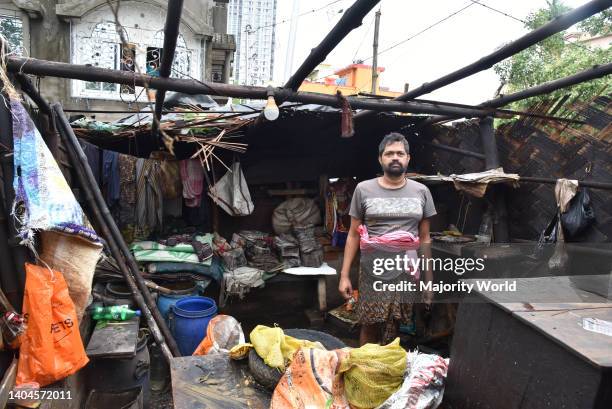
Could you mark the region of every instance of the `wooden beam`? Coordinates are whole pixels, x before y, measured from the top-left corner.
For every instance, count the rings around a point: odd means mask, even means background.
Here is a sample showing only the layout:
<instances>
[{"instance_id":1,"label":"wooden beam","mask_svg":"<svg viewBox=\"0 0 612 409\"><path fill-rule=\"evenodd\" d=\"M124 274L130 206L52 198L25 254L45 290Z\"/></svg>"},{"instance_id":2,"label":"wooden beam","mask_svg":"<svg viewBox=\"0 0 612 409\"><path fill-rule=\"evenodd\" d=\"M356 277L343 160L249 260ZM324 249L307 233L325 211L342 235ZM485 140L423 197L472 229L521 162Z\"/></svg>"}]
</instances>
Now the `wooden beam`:
<instances>
[{"instance_id":1,"label":"wooden beam","mask_svg":"<svg viewBox=\"0 0 612 409\"><path fill-rule=\"evenodd\" d=\"M296 91L300 86L304 80L319 64L323 62L330 52L354 29L360 26L364 17L379 3L379 0L357 0L343 15L339 21L325 37L318 46L312 49L310 54L287 82L284 87Z\"/></svg>"},{"instance_id":2,"label":"wooden beam","mask_svg":"<svg viewBox=\"0 0 612 409\"><path fill-rule=\"evenodd\" d=\"M188 94L219 95L238 98L267 99L268 88L263 87L204 82L192 79L164 78L145 75L132 72L94 67L87 65L80 65L42 60L31 58L7 57L7 67L10 72L19 72L41 76L50 76L97 82L107 82L137 86L142 86L146 84L148 88L171 90ZM434 115L456 115L462 117L480 117L493 114L494 109L488 108L471 109L412 101L407 102L397 101L389 101L348 97L349 103L353 109L364 109L383 112L387 111ZM341 101L334 95L305 92L299 92L282 88L275 91L275 95L285 101L341 107Z\"/></svg>"},{"instance_id":3,"label":"wooden beam","mask_svg":"<svg viewBox=\"0 0 612 409\"><path fill-rule=\"evenodd\" d=\"M425 83L415 89L401 95L394 99L400 101L407 101L429 93L445 86L482 71L490 68L495 64L561 31L566 29L579 22L587 18L612 6L612 0L593 0L581 6L576 8L556 18L510 43L466 66L431 82ZM356 115L355 118L363 117L369 113L363 112Z\"/></svg>"},{"instance_id":4,"label":"wooden beam","mask_svg":"<svg viewBox=\"0 0 612 409\"><path fill-rule=\"evenodd\" d=\"M179 31L181 15L183 4L183 0L174 0L168 2L168 6L164 30L164 37L163 48L159 70L159 77L166 78L170 77ZM165 90L162 89L157 91L155 99L155 116L158 120L153 122L153 126L152 131L154 135L157 133L159 121L161 118L163 105L165 97Z\"/></svg>"}]
</instances>

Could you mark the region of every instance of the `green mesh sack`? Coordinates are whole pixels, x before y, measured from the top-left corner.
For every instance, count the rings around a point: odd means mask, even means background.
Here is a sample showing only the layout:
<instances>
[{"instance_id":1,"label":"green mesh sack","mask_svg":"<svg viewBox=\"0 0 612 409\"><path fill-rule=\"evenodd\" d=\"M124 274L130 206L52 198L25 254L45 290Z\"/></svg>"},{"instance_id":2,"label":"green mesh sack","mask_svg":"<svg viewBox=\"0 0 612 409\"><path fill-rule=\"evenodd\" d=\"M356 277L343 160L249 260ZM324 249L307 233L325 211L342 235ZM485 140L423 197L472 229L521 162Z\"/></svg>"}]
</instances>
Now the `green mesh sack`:
<instances>
[{"instance_id":1,"label":"green mesh sack","mask_svg":"<svg viewBox=\"0 0 612 409\"><path fill-rule=\"evenodd\" d=\"M400 345L398 337L387 345L367 344L361 347L350 350L349 354L341 363L339 371L344 377L346 397L350 404L360 408L374 408L385 402L402 384L407 362L406 352Z\"/></svg>"}]
</instances>

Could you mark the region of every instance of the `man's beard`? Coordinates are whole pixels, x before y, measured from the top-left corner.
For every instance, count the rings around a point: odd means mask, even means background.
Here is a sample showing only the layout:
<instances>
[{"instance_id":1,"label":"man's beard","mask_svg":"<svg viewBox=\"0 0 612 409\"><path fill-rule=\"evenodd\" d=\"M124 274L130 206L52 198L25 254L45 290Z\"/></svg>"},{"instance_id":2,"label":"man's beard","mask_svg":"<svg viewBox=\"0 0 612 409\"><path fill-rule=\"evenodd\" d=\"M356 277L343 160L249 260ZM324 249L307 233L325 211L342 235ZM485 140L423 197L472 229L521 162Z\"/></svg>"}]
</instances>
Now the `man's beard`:
<instances>
[{"instance_id":1,"label":"man's beard","mask_svg":"<svg viewBox=\"0 0 612 409\"><path fill-rule=\"evenodd\" d=\"M407 167L402 166L399 162L393 162L386 166L383 166L383 172L388 175L394 177L401 176L406 173Z\"/></svg>"}]
</instances>

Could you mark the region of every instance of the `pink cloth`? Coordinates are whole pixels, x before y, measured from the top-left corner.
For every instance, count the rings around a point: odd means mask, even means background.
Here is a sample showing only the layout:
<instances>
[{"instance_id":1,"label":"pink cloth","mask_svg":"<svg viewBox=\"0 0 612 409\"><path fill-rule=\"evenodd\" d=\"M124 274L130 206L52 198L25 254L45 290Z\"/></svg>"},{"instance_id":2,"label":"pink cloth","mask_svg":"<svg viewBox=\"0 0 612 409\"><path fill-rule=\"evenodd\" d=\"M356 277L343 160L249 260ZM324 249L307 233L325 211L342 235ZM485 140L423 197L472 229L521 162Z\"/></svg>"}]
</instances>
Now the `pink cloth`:
<instances>
[{"instance_id":1,"label":"pink cloth","mask_svg":"<svg viewBox=\"0 0 612 409\"><path fill-rule=\"evenodd\" d=\"M360 237L360 251L373 251L377 250L390 251L415 250L419 248L420 244L419 238L412 234L412 233L400 230L385 234L381 236L371 237L369 235L366 226L360 225L358 229Z\"/></svg>"},{"instance_id":2,"label":"pink cloth","mask_svg":"<svg viewBox=\"0 0 612 409\"><path fill-rule=\"evenodd\" d=\"M204 171L199 159L189 159L180 161L180 173L183 186L183 196L185 200L185 205L188 207L200 207L204 182Z\"/></svg>"},{"instance_id":3,"label":"pink cloth","mask_svg":"<svg viewBox=\"0 0 612 409\"><path fill-rule=\"evenodd\" d=\"M360 225L358 229L360 237L360 250L364 253L377 251L398 252L405 251L408 258L418 262L418 257L417 250L420 245L420 241L418 237L407 231L400 230L385 234L381 236L369 237L366 225ZM409 274L417 281L420 277L420 268L411 268L412 264L405 270Z\"/></svg>"}]
</instances>

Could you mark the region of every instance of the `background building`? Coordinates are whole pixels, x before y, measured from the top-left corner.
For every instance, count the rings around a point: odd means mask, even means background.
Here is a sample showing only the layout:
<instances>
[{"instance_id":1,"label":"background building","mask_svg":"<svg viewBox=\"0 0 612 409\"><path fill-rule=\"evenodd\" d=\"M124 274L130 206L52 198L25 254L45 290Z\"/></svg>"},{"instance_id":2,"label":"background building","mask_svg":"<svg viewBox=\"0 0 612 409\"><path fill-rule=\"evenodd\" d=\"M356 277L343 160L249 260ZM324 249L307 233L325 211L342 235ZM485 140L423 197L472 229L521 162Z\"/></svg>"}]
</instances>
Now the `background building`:
<instances>
[{"instance_id":1,"label":"background building","mask_svg":"<svg viewBox=\"0 0 612 409\"><path fill-rule=\"evenodd\" d=\"M300 86L299 91L314 92L328 94L335 94L338 90L344 95L355 95L361 92L369 94L372 90L372 66L363 64L352 64L335 72L329 64L320 64L307 78ZM402 92L391 91L387 88L380 86L380 75L386 68L378 66L377 70L379 74L377 78L376 91L377 95L396 97L402 94Z\"/></svg>"},{"instance_id":2,"label":"background building","mask_svg":"<svg viewBox=\"0 0 612 409\"><path fill-rule=\"evenodd\" d=\"M234 69L234 82L238 84L257 85L265 85L272 80L274 61L276 10L276 0L230 0L228 18L228 32L234 35L236 42L236 53Z\"/></svg>"},{"instance_id":3,"label":"background building","mask_svg":"<svg viewBox=\"0 0 612 409\"><path fill-rule=\"evenodd\" d=\"M168 1L160 0L135 1L129 0L112 3L119 6L118 16L125 43L118 32L113 12L106 0L12 0L0 0L0 32L8 38L11 48L19 54L41 59L129 71L135 71L137 65L144 74L156 75L163 52L164 28ZM181 20L171 77L223 82L227 82L231 74L231 64L235 47L233 37L227 35L227 0L185 0ZM147 94L139 87L97 82L88 82L55 78L40 78L40 92L51 100L61 102L65 108L92 109L119 109L137 102L147 102Z\"/></svg>"}]
</instances>

